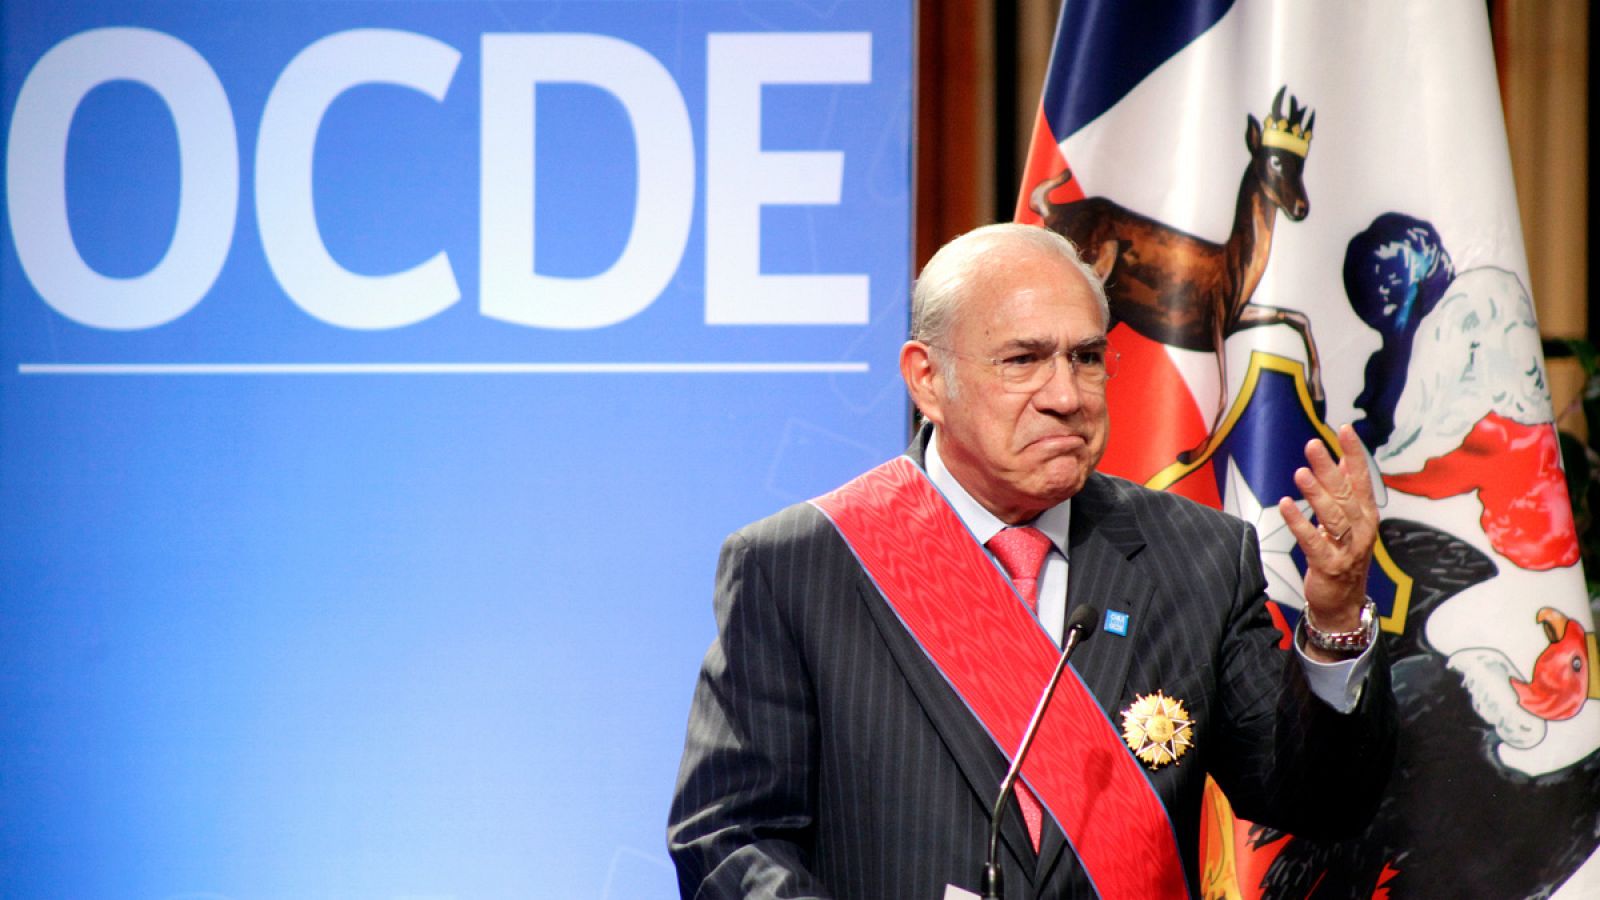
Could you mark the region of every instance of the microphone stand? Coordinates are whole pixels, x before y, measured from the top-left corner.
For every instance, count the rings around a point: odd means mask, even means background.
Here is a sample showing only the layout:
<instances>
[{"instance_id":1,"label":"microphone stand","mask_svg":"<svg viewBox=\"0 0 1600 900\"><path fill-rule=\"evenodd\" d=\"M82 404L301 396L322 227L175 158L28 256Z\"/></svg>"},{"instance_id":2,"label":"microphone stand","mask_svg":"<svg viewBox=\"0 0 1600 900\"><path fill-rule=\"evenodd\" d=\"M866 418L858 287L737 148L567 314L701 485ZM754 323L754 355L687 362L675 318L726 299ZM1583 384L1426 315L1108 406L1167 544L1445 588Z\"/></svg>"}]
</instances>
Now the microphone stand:
<instances>
[{"instance_id":1,"label":"microphone stand","mask_svg":"<svg viewBox=\"0 0 1600 900\"><path fill-rule=\"evenodd\" d=\"M1020 768L1041 722L1045 711L1076 647L1094 633L1097 611L1093 606L1079 605L1068 618L1063 650L1053 672L1033 712L1012 762L1001 783L1000 790L994 805L987 854L981 880L983 900L1002 900L1002 873L998 863L998 845L1004 806L1020 775Z\"/></svg>"}]
</instances>

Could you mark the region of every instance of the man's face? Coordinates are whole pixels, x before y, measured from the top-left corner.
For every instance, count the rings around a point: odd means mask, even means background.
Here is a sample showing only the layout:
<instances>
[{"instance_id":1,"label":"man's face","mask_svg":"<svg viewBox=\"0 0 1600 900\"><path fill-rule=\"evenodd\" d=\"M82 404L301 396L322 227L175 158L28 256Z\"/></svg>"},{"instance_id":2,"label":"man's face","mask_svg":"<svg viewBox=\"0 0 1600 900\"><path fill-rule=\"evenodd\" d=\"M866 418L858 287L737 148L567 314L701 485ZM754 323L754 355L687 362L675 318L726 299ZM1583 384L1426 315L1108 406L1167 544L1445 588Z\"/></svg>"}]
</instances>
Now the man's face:
<instances>
[{"instance_id":1,"label":"man's face","mask_svg":"<svg viewBox=\"0 0 1600 900\"><path fill-rule=\"evenodd\" d=\"M980 503L1008 522L1024 521L1080 491L1104 451L1109 425L1103 385L1085 389L1065 359L1056 360L1054 375L1035 391L1023 393L1008 390L995 366L985 361L1023 354L1044 354L1086 345L1105 336L1099 305L1081 273L1066 262L1026 248L998 248L961 303L944 344L955 354L949 366L933 370L924 397L916 397L925 415L939 427L939 453L952 473ZM944 383L951 374L960 386Z\"/></svg>"}]
</instances>

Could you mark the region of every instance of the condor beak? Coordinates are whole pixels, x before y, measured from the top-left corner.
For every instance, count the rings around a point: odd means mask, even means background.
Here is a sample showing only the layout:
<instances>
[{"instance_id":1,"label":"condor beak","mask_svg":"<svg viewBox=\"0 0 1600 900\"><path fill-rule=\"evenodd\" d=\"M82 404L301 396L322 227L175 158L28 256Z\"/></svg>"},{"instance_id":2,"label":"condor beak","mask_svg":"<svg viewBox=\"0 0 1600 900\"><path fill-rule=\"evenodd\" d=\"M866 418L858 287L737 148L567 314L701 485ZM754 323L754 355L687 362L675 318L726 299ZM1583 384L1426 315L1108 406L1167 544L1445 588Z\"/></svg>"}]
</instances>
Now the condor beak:
<instances>
[{"instance_id":1,"label":"condor beak","mask_svg":"<svg viewBox=\"0 0 1600 900\"><path fill-rule=\"evenodd\" d=\"M1569 618L1556 609L1544 607L1536 615L1536 619L1543 627L1547 642L1553 644L1559 641L1565 633Z\"/></svg>"}]
</instances>

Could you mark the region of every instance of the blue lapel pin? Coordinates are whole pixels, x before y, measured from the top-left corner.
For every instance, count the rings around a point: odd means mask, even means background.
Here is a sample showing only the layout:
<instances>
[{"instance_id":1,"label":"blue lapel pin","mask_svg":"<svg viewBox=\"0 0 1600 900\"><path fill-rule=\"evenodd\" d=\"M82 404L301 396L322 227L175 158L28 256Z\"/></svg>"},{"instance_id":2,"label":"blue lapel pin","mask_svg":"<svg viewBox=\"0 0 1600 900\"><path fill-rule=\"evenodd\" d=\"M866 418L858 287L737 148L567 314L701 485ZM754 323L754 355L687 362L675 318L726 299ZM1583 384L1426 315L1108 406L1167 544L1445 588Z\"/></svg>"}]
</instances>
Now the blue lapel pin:
<instances>
[{"instance_id":1,"label":"blue lapel pin","mask_svg":"<svg viewBox=\"0 0 1600 900\"><path fill-rule=\"evenodd\" d=\"M1103 630L1110 633L1125 637L1129 626L1130 617L1127 613L1107 608L1105 613Z\"/></svg>"}]
</instances>

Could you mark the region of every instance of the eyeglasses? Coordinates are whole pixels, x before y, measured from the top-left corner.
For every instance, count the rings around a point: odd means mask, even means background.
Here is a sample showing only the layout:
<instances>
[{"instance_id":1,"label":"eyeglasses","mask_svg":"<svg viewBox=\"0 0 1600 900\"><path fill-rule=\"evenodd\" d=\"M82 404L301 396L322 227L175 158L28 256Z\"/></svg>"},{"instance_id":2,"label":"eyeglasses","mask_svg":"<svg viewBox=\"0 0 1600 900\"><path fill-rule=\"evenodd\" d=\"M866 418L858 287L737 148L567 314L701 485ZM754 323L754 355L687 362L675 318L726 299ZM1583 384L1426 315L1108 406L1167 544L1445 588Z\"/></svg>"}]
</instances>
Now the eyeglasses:
<instances>
[{"instance_id":1,"label":"eyeglasses","mask_svg":"<svg viewBox=\"0 0 1600 900\"><path fill-rule=\"evenodd\" d=\"M1018 350L998 358L981 357L958 352L946 347L937 348L958 357L989 365L996 373L1003 388L1009 392L1031 393L1043 387L1055 376L1058 359L1065 359L1078 386L1090 390L1103 389L1106 382L1117 373L1120 355L1102 340L1074 347L1047 352L1043 350Z\"/></svg>"}]
</instances>

